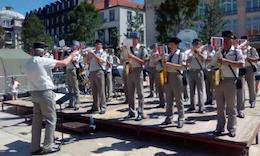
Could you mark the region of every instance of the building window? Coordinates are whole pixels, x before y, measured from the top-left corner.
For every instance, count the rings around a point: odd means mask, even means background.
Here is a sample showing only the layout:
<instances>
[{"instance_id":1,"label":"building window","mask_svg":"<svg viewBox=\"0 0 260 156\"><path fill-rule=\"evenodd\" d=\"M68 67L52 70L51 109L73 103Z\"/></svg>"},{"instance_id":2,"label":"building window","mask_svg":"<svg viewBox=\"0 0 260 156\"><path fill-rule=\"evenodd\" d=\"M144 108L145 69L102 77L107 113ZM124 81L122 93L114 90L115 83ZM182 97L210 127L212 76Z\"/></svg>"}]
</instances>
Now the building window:
<instances>
[{"instance_id":1,"label":"building window","mask_svg":"<svg viewBox=\"0 0 260 156\"><path fill-rule=\"evenodd\" d=\"M247 12L251 12L260 11L260 0L247 0L246 3L247 6L246 7Z\"/></svg>"},{"instance_id":2,"label":"building window","mask_svg":"<svg viewBox=\"0 0 260 156\"><path fill-rule=\"evenodd\" d=\"M132 12L131 11L127 11L127 21L130 22L132 21Z\"/></svg>"},{"instance_id":3,"label":"building window","mask_svg":"<svg viewBox=\"0 0 260 156\"><path fill-rule=\"evenodd\" d=\"M197 13L196 11L197 16L204 16L206 13L207 6L205 2L200 1L199 6L198 4Z\"/></svg>"},{"instance_id":4,"label":"building window","mask_svg":"<svg viewBox=\"0 0 260 156\"><path fill-rule=\"evenodd\" d=\"M61 15L61 22L63 25L64 21L64 15Z\"/></svg>"},{"instance_id":5,"label":"building window","mask_svg":"<svg viewBox=\"0 0 260 156\"><path fill-rule=\"evenodd\" d=\"M102 41L104 44L105 42L105 30L99 30L98 33L98 39Z\"/></svg>"},{"instance_id":6,"label":"building window","mask_svg":"<svg viewBox=\"0 0 260 156\"><path fill-rule=\"evenodd\" d=\"M104 14L104 12L99 12L99 15L102 21L102 22L106 22Z\"/></svg>"},{"instance_id":7,"label":"building window","mask_svg":"<svg viewBox=\"0 0 260 156\"><path fill-rule=\"evenodd\" d=\"M54 28L52 28L51 31L51 35L54 35Z\"/></svg>"},{"instance_id":8,"label":"building window","mask_svg":"<svg viewBox=\"0 0 260 156\"><path fill-rule=\"evenodd\" d=\"M70 8L70 1L67 2L68 8Z\"/></svg>"},{"instance_id":9,"label":"building window","mask_svg":"<svg viewBox=\"0 0 260 156\"><path fill-rule=\"evenodd\" d=\"M58 24L59 22L59 16L57 16L56 19L56 23L54 24Z\"/></svg>"},{"instance_id":10,"label":"building window","mask_svg":"<svg viewBox=\"0 0 260 156\"><path fill-rule=\"evenodd\" d=\"M237 14L237 0L222 0L221 3L221 5L223 9L225 15L232 15Z\"/></svg>"},{"instance_id":11,"label":"building window","mask_svg":"<svg viewBox=\"0 0 260 156\"><path fill-rule=\"evenodd\" d=\"M140 20L140 21L143 25L144 21L144 17L142 13L139 14Z\"/></svg>"},{"instance_id":12,"label":"building window","mask_svg":"<svg viewBox=\"0 0 260 156\"><path fill-rule=\"evenodd\" d=\"M110 10L109 13L109 21L112 22L110 21L115 21L115 10L113 9L114 10Z\"/></svg>"},{"instance_id":13,"label":"building window","mask_svg":"<svg viewBox=\"0 0 260 156\"><path fill-rule=\"evenodd\" d=\"M47 28L49 25L49 19L47 19L46 22Z\"/></svg>"},{"instance_id":14,"label":"building window","mask_svg":"<svg viewBox=\"0 0 260 156\"><path fill-rule=\"evenodd\" d=\"M246 19L246 24L247 32L249 36L260 35L260 16L255 16L257 17L250 17Z\"/></svg>"},{"instance_id":15,"label":"building window","mask_svg":"<svg viewBox=\"0 0 260 156\"><path fill-rule=\"evenodd\" d=\"M56 33L58 36L60 32L59 31L59 27L56 27Z\"/></svg>"},{"instance_id":16,"label":"building window","mask_svg":"<svg viewBox=\"0 0 260 156\"><path fill-rule=\"evenodd\" d=\"M231 32L237 33L238 28L237 25L237 20L235 19L230 19L232 20L227 20L225 25L225 29L228 30L233 31Z\"/></svg>"},{"instance_id":17,"label":"building window","mask_svg":"<svg viewBox=\"0 0 260 156\"><path fill-rule=\"evenodd\" d=\"M65 9L65 3L63 1L62 6L62 10Z\"/></svg>"},{"instance_id":18,"label":"building window","mask_svg":"<svg viewBox=\"0 0 260 156\"><path fill-rule=\"evenodd\" d=\"M62 26L61 29L61 34L64 34L65 32L64 26Z\"/></svg>"}]
</instances>

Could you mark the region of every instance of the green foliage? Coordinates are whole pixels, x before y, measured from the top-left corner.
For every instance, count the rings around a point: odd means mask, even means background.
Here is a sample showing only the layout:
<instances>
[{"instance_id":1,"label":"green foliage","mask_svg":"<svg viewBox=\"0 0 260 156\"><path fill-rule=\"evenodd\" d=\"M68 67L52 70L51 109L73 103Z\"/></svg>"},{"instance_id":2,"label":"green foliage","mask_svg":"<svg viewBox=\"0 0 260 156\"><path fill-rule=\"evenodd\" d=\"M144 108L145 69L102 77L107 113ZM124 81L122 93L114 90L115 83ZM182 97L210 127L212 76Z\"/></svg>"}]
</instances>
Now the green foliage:
<instances>
[{"instance_id":1,"label":"green foliage","mask_svg":"<svg viewBox=\"0 0 260 156\"><path fill-rule=\"evenodd\" d=\"M53 40L50 35L47 34L46 31L45 27L43 23L36 15L32 14L32 15L27 16L23 24L22 33L22 35L21 35L24 46L24 50L28 52L30 48L32 48L34 42L36 42L41 41L47 43L50 48L53 47Z\"/></svg>"},{"instance_id":2,"label":"green foliage","mask_svg":"<svg viewBox=\"0 0 260 156\"><path fill-rule=\"evenodd\" d=\"M118 28L113 28L111 34L111 44L114 49L116 49L118 47L120 39L120 36Z\"/></svg>"},{"instance_id":3,"label":"green foliage","mask_svg":"<svg viewBox=\"0 0 260 156\"><path fill-rule=\"evenodd\" d=\"M220 0L212 0L208 2L206 14L205 15L201 20L202 21L204 26L203 26L201 31L199 34L200 38L205 42L207 43L210 39L211 36L216 36L219 32L223 31L226 23L224 19L224 15L222 11L222 9L220 5Z\"/></svg>"},{"instance_id":4,"label":"green foliage","mask_svg":"<svg viewBox=\"0 0 260 156\"><path fill-rule=\"evenodd\" d=\"M0 26L0 48L3 48L5 44L5 37L4 39L5 35L5 29L4 28Z\"/></svg>"},{"instance_id":5,"label":"green foliage","mask_svg":"<svg viewBox=\"0 0 260 156\"><path fill-rule=\"evenodd\" d=\"M128 24L128 29L132 29L130 30L134 32L139 32L143 31L143 26L142 28L143 22L143 20L141 15L140 10L138 7L135 11L135 15L133 16L132 21L130 21L126 24Z\"/></svg>"},{"instance_id":6,"label":"green foliage","mask_svg":"<svg viewBox=\"0 0 260 156\"><path fill-rule=\"evenodd\" d=\"M168 38L172 36L177 34L180 30L187 28L191 25L194 17L194 13L196 12L197 7L199 3L199 0L165 0L156 11L156 29L159 33L158 37L157 35L157 40L164 43L167 42Z\"/></svg>"},{"instance_id":7,"label":"green foliage","mask_svg":"<svg viewBox=\"0 0 260 156\"><path fill-rule=\"evenodd\" d=\"M93 5L86 2L82 2L79 6L75 7L70 13L69 11L70 29L70 35L67 37L70 39L74 39L82 41L84 41L89 44L93 44L94 42L94 34L101 26L102 22L97 10L96 9Z\"/></svg>"}]
</instances>

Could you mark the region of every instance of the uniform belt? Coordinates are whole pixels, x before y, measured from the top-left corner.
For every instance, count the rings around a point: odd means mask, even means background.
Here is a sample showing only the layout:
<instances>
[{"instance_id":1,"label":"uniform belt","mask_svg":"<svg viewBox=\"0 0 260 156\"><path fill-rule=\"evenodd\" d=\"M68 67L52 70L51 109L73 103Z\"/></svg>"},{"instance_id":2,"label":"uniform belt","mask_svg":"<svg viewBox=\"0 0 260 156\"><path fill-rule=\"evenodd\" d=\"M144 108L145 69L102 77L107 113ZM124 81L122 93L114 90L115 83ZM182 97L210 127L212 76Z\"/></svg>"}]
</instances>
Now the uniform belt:
<instances>
[{"instance_id":1,"label":"uniform belt","mask_svg":"<svg viewBox=\"0 0 260 156\"><path fill-rule=\"evenodd\" d=\"M223 80L236 80L236 78L232 77L223 77L222 81Z\"/></svg>"},{"instance_id":2,"label":"uniform belt","mask_svg":"<svg viewBox=\"0 0 260 156\"><path fill-rule=\"evenodd\" d=\"M191 72L199 72L203 70L200 69L190 69Z\"/></svg>"}]
</instances>

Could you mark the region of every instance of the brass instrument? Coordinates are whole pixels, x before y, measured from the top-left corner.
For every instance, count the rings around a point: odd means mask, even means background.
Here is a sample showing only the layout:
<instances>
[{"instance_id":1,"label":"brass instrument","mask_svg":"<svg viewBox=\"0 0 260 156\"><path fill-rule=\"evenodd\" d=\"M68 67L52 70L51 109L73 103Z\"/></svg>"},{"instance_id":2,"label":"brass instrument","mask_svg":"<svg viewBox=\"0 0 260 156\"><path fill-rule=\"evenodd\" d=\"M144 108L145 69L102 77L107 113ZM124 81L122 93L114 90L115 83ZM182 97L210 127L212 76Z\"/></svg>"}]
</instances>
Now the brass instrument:
<instances>
[{"instance_id":1,"label":"brass instrument","mask_svg":"<svg viewBox=\"0 0 260 156\"><path fill-rule=\"evenodd\" d=\"M128 76L132 69L130 62L129 53L130 51L131 50L125 47L122 48L123 57L126 58L127 58L125 68L126 75Z\"/></svg>"},{"instance_id":2,"label":"brass instrument","mask_svg":"<svg viewBox=\"0 0 260 156\"><path fill-rule=\"evenodd\" d=\"M221 80L222 82L223 76L221 69L221 65L222 64L218 63L217 67L214 72L213 77L214 85L216 86L220 85Z\"/></svg>"},{"instance_id":3,"label":"brass instrument","mask_svg":"<svg viewBox=\"0 0 260 156\"><path fill-rule=\"evenodd\" d=\"M163 86L168 82L167 77L167 69L166 64L167 60L165 58L165 53L164 49L165 51L164 47L165 48L164 46L162 47L163 49L158 48L158 45L157 48L159 52L160 53L164 54L160 56L162 57L160 61L162 68L162 70L160 72L160 84Z\"/></svg>"}]
</instances>

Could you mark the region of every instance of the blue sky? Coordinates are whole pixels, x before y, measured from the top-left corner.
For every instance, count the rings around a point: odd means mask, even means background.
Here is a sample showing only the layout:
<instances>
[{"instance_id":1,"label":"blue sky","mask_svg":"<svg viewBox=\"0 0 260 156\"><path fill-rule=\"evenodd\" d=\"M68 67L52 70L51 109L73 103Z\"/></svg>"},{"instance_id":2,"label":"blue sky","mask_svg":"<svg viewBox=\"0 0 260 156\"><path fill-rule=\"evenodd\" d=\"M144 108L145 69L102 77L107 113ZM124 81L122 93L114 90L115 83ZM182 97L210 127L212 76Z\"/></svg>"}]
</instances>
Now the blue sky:
<instances>
[{"instance_id":1,"label":"blue sky","mask_svg":"<svg viewBox=\"0 0 260 156\"><path fill-rule=\"evenodd\" d=\"M25 15L26 13L27 12L34 9L38 9L38 8L43 6L52 2L54 2L57 0L0 0L0 8L4 7L5 6L11 6L17 11ZM135 0L134 1L142 2L145 0Z\"/></svg>"}]
</instances>

